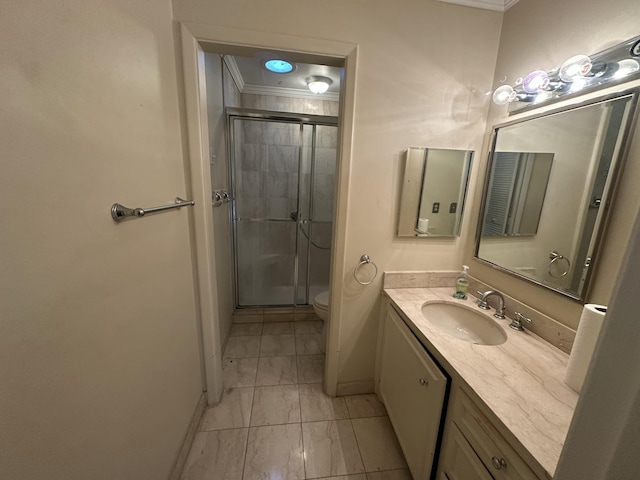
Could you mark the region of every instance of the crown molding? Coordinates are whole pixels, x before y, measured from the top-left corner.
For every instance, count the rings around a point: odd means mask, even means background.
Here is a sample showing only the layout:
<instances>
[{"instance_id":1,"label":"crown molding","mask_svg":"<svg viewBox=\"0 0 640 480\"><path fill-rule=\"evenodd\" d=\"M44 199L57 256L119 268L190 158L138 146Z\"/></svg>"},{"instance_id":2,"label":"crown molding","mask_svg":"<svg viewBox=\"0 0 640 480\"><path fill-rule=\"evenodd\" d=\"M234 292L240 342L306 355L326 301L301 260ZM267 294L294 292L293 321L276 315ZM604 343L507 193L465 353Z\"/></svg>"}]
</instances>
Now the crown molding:
<instances>
[{"instance_id":1,"label":"crown molding","mask_svg":"<svg viewBox=\"0 0 640 480\"><path fill-rule=\"evenodd\" d=\"M518 2L520 0L437 0L437 1L465 6L483 9L503 12L507 10Z\"/></svg>"},{"instance_id":2,"label":"crown molding","mask_svg":"<svg viewBox=\"0 0 640 480\"><path fill-rule=\"evenodd\" d=\"M278 87L255 85L249 85L245 84L244 89L240 92L244 94L270 95L318 100L339 101L339 93L327 92L321 94L315 94L309 90L298 89Z\"/></svg>"},{"instance_id":3,"label":"crown molding","mask_svg":"<svg viewBox=\"0 0 640 480\"><path fill-rule=\"evenodd\" d=\"M299 98L318 100L339 101L339 93L327 92L323 94L315 94L307 89L298 89L281 87L269 86L246 84L235 60L232 56L225 55L224 60L235 83L238 89L241 94L270 95Z\"/></svg>"},{"instance_id":4,"label":"crown molding","mask_svg":"<svg viewBox=\"0 0 640 480\"><path fill-rule=\"evenodd\" d=\"M228 55L224 55L223 57L225 64L228 68L229 72L231 75L239 91L242 93L245 85L237 64L234 57Z\"/></svg>"}]
</instances>

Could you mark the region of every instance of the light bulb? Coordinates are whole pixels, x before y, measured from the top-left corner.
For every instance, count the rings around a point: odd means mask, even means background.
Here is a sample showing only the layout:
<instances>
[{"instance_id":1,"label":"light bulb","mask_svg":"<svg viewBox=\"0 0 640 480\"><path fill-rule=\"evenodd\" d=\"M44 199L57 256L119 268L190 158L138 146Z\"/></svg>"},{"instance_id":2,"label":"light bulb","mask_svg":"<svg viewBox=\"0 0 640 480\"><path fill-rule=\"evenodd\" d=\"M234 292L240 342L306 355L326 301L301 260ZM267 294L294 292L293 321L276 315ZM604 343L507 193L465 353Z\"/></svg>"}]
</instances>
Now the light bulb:
<instances>
[{"instance_id":1,"label":"light bulb","mask_svg":"<svg viewBox=\"0 0 640 480\"><path fill-rule=\"evenodd\" d=\"M329 88L332 83L331 79L327 77L317 76L312 76L307 79L307 83L308 87L313 93L317 94L321 94L326 92Z\"/></svg>"},{"instance_id":2,"label":"light bulb","mask_svg":"<svg viewBox=\"0 0 640 480\"><path fill-rule=\"evenodd\" d=\"M502 85L494 91L493 96L493 102L499 105L503 105L508 103L512 101L516 98L516 93L513 88L509 85Z\"/></svg>"},{"instance_id":3,"label":"light bulb","mask_svg":"<svg viewBox=\"0 0 640 480\"><path fill-rule=\"evenodd\" d=\"M329 87L329 86L326 82L318 81L314 81L316 82L311 82L307 85L311 91L316 94L321 94L327 91Z\"/></svg>"},{"instance_id":4,"label":"light bulb","mask_svg":"<svg viewBox=\"0 0 640 480\"><path fill-rule=\"evenodd\" d=\"M570 83L588 74L592 67L591 59L585 55L576 55L565 61L560 68L559 75L562 80Z\"/></svg>"},{"instance_id":5,"label":"light bulb","mask_svg":"<svg viewBox=\"0 0 640 480\"><path fill-rule=\"evenodd\" d=\"M614 78L622 78L626 76L630 75L640 70L640 65L637 60L631 59L625 59L618 62L618 69L614 75Z\"/></svg>"},{"instance_id":6,"label":"light bulb","mask_svg":"<svg viewBox=\"0 0 640 480\"><path fill-rule=\"evenodd\" d=\"M549 77L547 73L541 70L536 70L531 72L524 78L523 83L523 88L525 92L533 94L546 89L549 84Z\"/></svg>"}]
</instances>

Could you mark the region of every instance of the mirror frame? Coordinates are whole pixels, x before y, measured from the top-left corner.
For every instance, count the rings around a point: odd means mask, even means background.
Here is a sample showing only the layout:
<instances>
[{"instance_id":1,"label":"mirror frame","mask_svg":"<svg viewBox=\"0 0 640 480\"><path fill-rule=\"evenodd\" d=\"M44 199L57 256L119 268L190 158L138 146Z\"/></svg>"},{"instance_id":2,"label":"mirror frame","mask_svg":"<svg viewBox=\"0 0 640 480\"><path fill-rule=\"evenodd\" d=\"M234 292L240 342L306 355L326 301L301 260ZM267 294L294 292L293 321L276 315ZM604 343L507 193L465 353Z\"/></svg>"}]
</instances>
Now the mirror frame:
<instances>
[{"instance_id":1,"label":"mirror frame","mask_svg":"<svg viewBox=\"0 0 640 480\"><path fill-rule=\"evenodd\" d=\"M577 103L573 103L539 113L498 124L493 126L483 186L482 195L477 223L475 244L473 258L483 264L510 275L561 294L581 303L585 303L591 290L592 281L597 271L599 257L602 251L602 245L606 235L617 196L622 172L627 160L634 129L638 120L638 106L640 94L640 85L613 93L597 96ZM576 294L553 286L479 257L479 251L482 234L490 177L499 129L537 119L617 99L630 96L629 117L621 132L622 137L618 157L613 159L613 166L609 173L612 177L611 187L606 198L601 199L605 209L602 220L596 229L592 232L591 239L593 246L582 292Z\"/></svg>"}]
</instances>

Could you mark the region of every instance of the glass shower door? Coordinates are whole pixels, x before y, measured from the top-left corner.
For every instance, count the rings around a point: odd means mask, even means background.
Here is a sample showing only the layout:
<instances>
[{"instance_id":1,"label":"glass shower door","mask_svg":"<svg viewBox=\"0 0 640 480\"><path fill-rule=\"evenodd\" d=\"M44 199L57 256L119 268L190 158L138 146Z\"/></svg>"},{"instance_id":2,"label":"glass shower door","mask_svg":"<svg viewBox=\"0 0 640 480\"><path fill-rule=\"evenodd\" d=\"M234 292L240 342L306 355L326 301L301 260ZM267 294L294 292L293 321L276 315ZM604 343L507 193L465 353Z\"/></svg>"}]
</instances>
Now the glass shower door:
<instances>
[{"instance_id":1,"label":"glass shower door","mask_svg":"<svg viewBox=\"0 0 640 480\"><path fill-rule=\"evenodd\" d=\"M337 126L304 124L303 128L299 183L300 187L299 212L298 255L299 259L298 276L297 304L311 304L318 293L329 289L329 276L334 203L334 192L337 150Z\"/></svg>"},{"instance_id":2,"label":"glass shower door","mask_svg":"<svg viewBox=\"0 0 640 480\"><path fill-rule=\"evenodd\" d=\"M233 218L235 235L236 277L236 299L238 307L293 305L295 297L297 258L296 254L297 226L295 213L298 209L298 186L300 146L300 124L253 119L233 118L232 125L234 200Z\"/></svg>"},{"instance_id":3,"label":"glass shower door","mask_svg":"<svg viewBox=\"0 0 640 480\"><path fill-rule=\"evenodd\" d=\"M237 108L229 117L230 148L232 165L234 254L236 305L241 307L295 306L311 304L317 293L328 290L337 146L337 126L314 123L305 118L272 117L268 114L241 115L241 110Z\"/></svg>"}]
</instances>

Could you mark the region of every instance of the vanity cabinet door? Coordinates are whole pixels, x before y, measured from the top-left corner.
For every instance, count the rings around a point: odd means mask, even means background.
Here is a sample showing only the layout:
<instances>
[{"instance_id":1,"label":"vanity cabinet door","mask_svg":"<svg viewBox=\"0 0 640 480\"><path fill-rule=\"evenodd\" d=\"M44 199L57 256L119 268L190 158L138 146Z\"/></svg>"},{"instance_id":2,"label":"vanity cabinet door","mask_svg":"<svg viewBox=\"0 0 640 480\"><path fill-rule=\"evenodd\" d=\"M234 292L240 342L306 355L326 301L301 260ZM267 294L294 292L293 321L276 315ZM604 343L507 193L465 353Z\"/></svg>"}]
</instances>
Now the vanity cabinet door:
<instances>
[{"instance_id":1,"label":"vanity cabinet door","mask_svg":"<svg viewBox=\"0 0 640 480\"><path fill-rule=\"evenodd\" d=\"M451 423L449 432L446 443L443 447L442 454L441 477L448 480L494 480L467 441L456 426Z\"/></svg>"},{"instance_id":2,"label":"vanity cabinet door","mask_svg":"<svg viewBox=\"0 0 640 480\"><path fill-rule=\"evenodd\" d=\"M538 480L538 478L501 434L495 426L480 410L470 397L461 389L457 389L453 394L453 410L451 414L451 420L468 441L482 463L496 480Z\"/></svg>"},{"instance_id":3,"label":"vanity cabinet door","mask_svg":"<svg viewBox=\"0 0 640 480\"><path fill-rule=\"evenodd\" d=\"M383 332L379 390L414 480L430 479L438 437L444 398L448 380L437 365L430 357L398 315L392 308L388 306Z\"/></svg>"}]
</instances>

